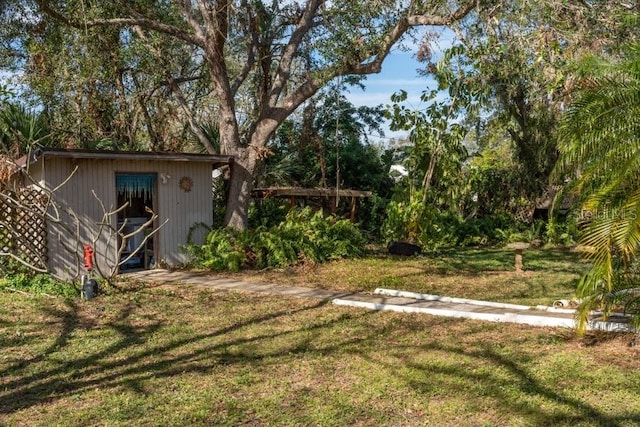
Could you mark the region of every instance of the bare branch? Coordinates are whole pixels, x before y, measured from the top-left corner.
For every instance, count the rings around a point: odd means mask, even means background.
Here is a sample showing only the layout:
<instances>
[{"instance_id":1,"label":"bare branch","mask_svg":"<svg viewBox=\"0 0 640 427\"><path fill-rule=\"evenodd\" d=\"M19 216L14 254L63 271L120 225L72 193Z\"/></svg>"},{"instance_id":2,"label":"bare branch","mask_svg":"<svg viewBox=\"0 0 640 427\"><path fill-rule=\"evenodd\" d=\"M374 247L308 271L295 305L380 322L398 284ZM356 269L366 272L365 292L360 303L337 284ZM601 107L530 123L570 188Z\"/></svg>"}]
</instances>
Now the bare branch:
<instances>
[{"instance_id":1,"label":"bare branch","mask_svg":"<svg viewBox=\"0 0 640 427\"><path fill-rule=\"evenodd\" d=\"M63 182L56 186L54 189L50 190L52 194L58 190L68 183L72 178L74 176L78 169L78 168L77 164L72 171Z\"/></svg>"},{"instance_id":2,"label":"bare branch","mask_svg":"<svg viewBox=\"0 0 640 427\"><path fill-rule=\"evenodd\" d=\"M23 169L23 174L30 189L42 194L42 198L38 198L32 202L27 199L23 200L19 194L15 196L8 190L0 191L0 202L9 207L10 211L33 217L49 226L49 229L57 230L57 243L62 251L73 257L67 272L77 279L82 271L84 244L90 242L93 248L102 247L110 251L115 237L121 241L120 248L116 248L116 262L109 264L109 271L104 271L100 262L108 259L103 257L96 258L94 266L97 273L102 277L110 281L118 274L120 267L146 247L147 243L162 227L168 223L168 219L148 232L142 231L150 229L159 217L154 211L148 220L132 231L125 232L124 226L117 228L112 220L129 205L127 203L115 209L107 209L95 191L91 191L102 211L102 218L96 221L81 219L72 208L55 200L55 192L68 183L76 173L77 166L63 181L52 190L43 186L32 178L27 171ZM23 232L12 225L11 221L7 222L0 218L0 227L14 239L17 251L11 250L14 244L10 244L9 250L3 248L0 252L0 257L7 257L16 261L35 272L44 273L51 272L43 254L29 252L28 258L23 257L19 248L28 246L31 242L23 238ZM128 257L122 259L122 254L128 239L138 233L146 233L141 242ZM16 183L16 193L25 187ZM83 242L81 231L88 233Z\"/></svg>"},{"instance_id":3,"label":"bare branch","mask_svg":"<svg viewBox=\"0 0 640 427\"><path fill-rule=\"evenodd\" d=\"M153 226L154 222L158 219L158 215L154 211L149 219L129 233L124 233L127 225L126 222L117 228L113 227L113 222L111 219L128 206L128 202L113 210L108 211L103 202L93 190L92 194L101 207L103 214L102 220L97 223L99 230L95 235L97 241L105 228L110 231L107 241L111 241L113 236L117 236L120 242L116 252L116 257L117 261L108 274L104 274L99 268L98 262L96 265L102 277L111 279L117 275L121 266L126 265L127 262L137 256L139 252L145 248L149 239L159 232L159 230L169 222L167 218L163 223L154 228L149 232L145 234L139 245L131 250L128 256L122 258L129 239L139 233L144 233L149 227Z\"/></svg>"},{"instance_id":4,"label":"bare branch","mask_svg":"<svg viewBox=\"0 0 640 427\"><path fill-rule=\"evenodd\" d=\"M158 232L163 227L169 222L169 219L165 219L165 221L157 227L147 234L145 236L138 246L132 250L130 254L125 259L121 259L117 265L117 267L124 265L131 259L136 256L139 251L144 249L149 239ZM128 234L121 236L124 243L129 238L140 232L150 226L158 218L157 214L154 214L150 219L134 231ZM120 257L126 245L121 247L121 251L118 251L118 257Z\"/></svg>"},{"instance_id":5,"label":"bare branch","mask_svg":"<svg viewBox=\"0 0 640 427\"><path fill-rule=\"evenodd\" d=\"M21 258L12 253L0 251L0 256L6 256L18 262L23 265L29 269L33 270L40 273L47 273L50 271L46 268L42 268L27 262Z\"/></svg>"}]
</instances>

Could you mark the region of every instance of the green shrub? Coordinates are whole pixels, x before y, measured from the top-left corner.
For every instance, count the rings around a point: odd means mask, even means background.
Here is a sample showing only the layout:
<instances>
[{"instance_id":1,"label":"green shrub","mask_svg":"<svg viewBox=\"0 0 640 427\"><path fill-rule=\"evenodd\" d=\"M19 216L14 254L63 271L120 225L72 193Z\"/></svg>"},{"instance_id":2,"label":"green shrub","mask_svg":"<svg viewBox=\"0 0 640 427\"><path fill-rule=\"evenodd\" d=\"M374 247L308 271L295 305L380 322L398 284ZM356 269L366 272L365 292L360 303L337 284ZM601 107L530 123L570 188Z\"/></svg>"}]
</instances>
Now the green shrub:
<instances>
[{"instance_id":1,"label":"green shrub","mask_svg":"<svg viewBox=\"0 0 640 427\"><path fill-rule=\"evenodd\" d=\"M237 271L244 267L255 268L284 267L306 262L322 263L334 259L357 256L363 254L364 239L357 226L347 220L338 220L330 216L325 218L321 211L314 213L308 208L300 210L291 210L283 222L271 227L261 226L253 230L240 232L227 228L210 231L204 246L189 245L183 249L192 257L194 266L215 270Z\"/></svg>"},{"instance_id":2,"label":"green shrub","mask_svg":"<svg viewBox=\"0 0 640 427\"><path fill-rule=\"evenodd\" d=\"M182 249L194 259L193 266L219 271L220 270L238 271L247 261L246 254L244 250L246 236L241 232L228 228L212 230L207 236L206 241L203 245L187 245Z\"/></svg>"},{"instance_id":3,"label":"green shrub","mask_svg":"<svg viewBox=\"0 0 640 427\"><path fill-rule=\"evenodd\" d=\"M257 228L261 226L266 227L272 227L277 225L286 220L288 209L289 201L285 201L277 199L265 198L249 205L249 223L251 228Z\"/></svg>"},{"instance_id":4,"label":"green shrub","mask_svg":"<svg viewBox=\"0 0 640 427\"><path fill-rule=\"evenodd\" d=\"M562 219L552 218L547 225L545 234L545 238L548 243L563 245L567 246L575 244L579 239L579 232L577 222L574 217L569 216Z\"/></svg>"},{"instance_id":5,"label":"green shrub","mask_svg":"<svg viewBox=\"0 0 640 427\"><path fill-rule=\"evenodd\" d=\"M513 219L506 215L497 214L479 217L469 218L461 222L456 231L457 246L475 246L498 245L505 243L509 240L509 236L518 231L517 224Z\"/></svg>"},{"instance_id":6,"label":"green shrub","mask_svg":"<svg viewBox=\"0 0 640 427\"><path fill-rule=\"evenodd\" d=\"M388 242L393 240L408 241L412 243L419 243L426 225L425 205L416 201L406 203L402 201L391 201L387 206L387 217L383 224L382 235L385 241Z\"/></svg>"},{"instance_id":7,"label":"green shrub","mask_svg":"<svg viewBox=\"0 0 640 427\"><path fill-rule=\"evenodd\" d=\"M514 241L525 241L544 240L546 231L546 224L542 221L537 221L531 224L516 221L512 216L503 213L478 217L464 218L460 215L449 210L442 210L416 202L408 203L391 201L387 209L387 217L383 227L383 234L385 241L402 240L421 245L424 248L433 250L442 247L460 246L499 245Z\"/></svg>"}]
</instances>

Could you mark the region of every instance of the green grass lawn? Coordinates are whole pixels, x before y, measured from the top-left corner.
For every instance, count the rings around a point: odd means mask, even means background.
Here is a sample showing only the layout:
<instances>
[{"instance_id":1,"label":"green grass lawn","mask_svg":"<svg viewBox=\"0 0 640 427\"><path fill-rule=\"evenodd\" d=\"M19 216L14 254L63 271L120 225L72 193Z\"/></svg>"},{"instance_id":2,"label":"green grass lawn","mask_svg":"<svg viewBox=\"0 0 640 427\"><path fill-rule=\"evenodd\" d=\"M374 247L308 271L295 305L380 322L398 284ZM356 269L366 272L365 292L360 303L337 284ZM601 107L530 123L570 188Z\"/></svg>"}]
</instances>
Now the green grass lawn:
<instances>
[{"instance_id":1,"label":"green grass lawn","mask_svg":"<svg viewBox=\"0 0 640 427\"><path fill-rule=\"evenodd\" d=\"M333 289L350 292L371 291L378 287L417 292L437 294L454 297L533 305L550 305L556 299L569 299L574 297L577 280L588 267L576 253L561 249L532 249L524 252L525 273L519 274L514 272L514 251L502 249L451 249L417 257L392 257L381 254L360 259L344 260L322 265L284 270L241 272L236 275L251 280Z\"/></svg>"},{"instance_id":2,"label":"green grass lawn","mask_svg":"<svg viewBox=\"0 0 640 427\"><path fill-rule=\"evenodd\" d=\"M122 292L107 294L89 302L0 293L0 425L17 426L106 426L317 425L556 426L623 426L640 424L640 358L637 350L627 346L630 336L597 334L580 340L570 331L410 314L369 311L301 299L216 291L203 287L129 284ZM497 276L506 275L509 258L472 253L465 259L453 254L407 260L361 259L362 269L352 268L348 261L314 269L313 282L326 272L328 281L354 269L370 280L363 284L357 280L340 286L376 287L375 281L391 277L390 264L407 269L400 282L426 284L431 271L466 283L495 270ZM560 260L542 255L530 258L531 278L547 276L542 271L555 268L570 281L576 275L570 255ZM292 277L292 272L272 272Z\"/></svg>"}]
</instances>

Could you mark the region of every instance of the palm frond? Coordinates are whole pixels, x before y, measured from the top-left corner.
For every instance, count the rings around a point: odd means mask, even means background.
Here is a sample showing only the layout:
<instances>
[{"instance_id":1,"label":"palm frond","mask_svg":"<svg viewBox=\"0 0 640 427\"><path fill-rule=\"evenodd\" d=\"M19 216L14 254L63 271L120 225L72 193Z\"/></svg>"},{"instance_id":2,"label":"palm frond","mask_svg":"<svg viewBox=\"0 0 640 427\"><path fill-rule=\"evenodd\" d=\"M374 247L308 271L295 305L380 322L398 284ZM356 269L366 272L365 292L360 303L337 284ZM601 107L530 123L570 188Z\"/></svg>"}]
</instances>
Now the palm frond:
<instances>
[{"instance_id":1,"label":"palm frond","mask_svg":"<svg viewBox=\"0 0 640 427\"><path fill-rule=\"evenodd\" d=\"M582 80L575 97L560 126L560 157L555 173L559 176L570 177L574 180L568 188L579 193L583 211L590 213L585 222L581 244L591 249L585 256L592 264L591 270L582 277L577 288L577 295L583 299L578 312L578 330L584 333L590 310L602 309L606 316L625 299L636 301L637 293L625 291L631 289L637 289L640 276L637 271L640 242L640 134L640 49L631 46L625 61L615 64L603 65L592 61L590 65L596 64L598 73Z\"/></svg>"}]
</instances>

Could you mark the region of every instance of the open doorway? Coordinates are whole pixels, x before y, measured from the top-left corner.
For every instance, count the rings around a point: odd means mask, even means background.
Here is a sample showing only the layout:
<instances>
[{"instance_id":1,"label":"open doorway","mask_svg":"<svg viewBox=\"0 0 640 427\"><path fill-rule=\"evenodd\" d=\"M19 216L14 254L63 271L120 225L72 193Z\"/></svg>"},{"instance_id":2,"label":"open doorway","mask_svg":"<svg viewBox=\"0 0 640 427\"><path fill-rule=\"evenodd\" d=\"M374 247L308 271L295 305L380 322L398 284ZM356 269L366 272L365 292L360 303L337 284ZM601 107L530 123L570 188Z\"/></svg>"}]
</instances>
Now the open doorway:
<instances>
[{"instance_id":1,"label":"open doorway","mask_svg":"<svg viewBox=\"0 0 640 427\"><path fill-rule=\"evenodd\" d=\"M121 265L120 270L141 269L155 268L155 249L157 245L155 234L145 242L145 237L153 230L154 224L144 225L150 221L155 211L157 173L116 173L117 207L127 206L118 212L117 221L118 229L122 229L124 235L135 233L126 240L124 249L120 256ZM119 237L118 247L123 243Z\"/></svg>"}]
</instances>

